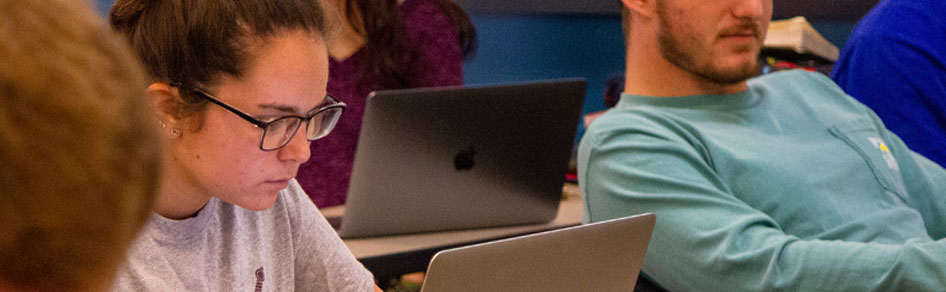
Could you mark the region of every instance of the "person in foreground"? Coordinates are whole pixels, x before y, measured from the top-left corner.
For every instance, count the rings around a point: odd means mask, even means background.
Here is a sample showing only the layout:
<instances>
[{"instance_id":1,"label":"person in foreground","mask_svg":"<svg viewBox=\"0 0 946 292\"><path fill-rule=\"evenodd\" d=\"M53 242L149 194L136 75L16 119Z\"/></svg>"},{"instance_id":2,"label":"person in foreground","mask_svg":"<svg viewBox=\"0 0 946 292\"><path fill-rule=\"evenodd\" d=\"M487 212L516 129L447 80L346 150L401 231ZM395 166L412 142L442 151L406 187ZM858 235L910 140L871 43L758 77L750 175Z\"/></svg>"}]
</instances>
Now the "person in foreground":
<instances>
[{"instance_id":1,"label":"person in foreground","mask_svg":"<svg viewBox=\"0 0 946 292\"><path fill-rule=\"evenodd\" d=\"M168 151L163 179L151 219L136 243L114 286L115 291L373 291L379 291L370 273L356 260L294 179L298 166L309 158L309 143L330 133L345 106L326 95L328 68L324 21L319 1L297 0L280 1L278 5L266 0L229 1L225 0L185 1L118 0L108 16L113 28L125 35L150 72L151 83L145 90L155 109L155 122L162 125Z\"/></svg>"},{"instance_id":2,"label":"person in foreground","mask_svg":"<svg viewBox=\"0 0 946 292\"><path fill-rule=\"evenodd\" d=\"M0 0L0 152L0 291L106 291L112 282L126 250L147 219L158 187L162 149L157 127L142 91L147 77L128 47L106 25L85 1L63 0Z\"/></svg>"},{"instance_id":3,"label":"person in foreground","mask_svg":"<svg viewBox=\"0 0 946 292\"><path fill-rule=\"evenodd\" d=\"M946 166L946 18L942 17L946 10L946 1L936 0L884 0L879 3L862 19L849 38L832 73L832 78L849 94L873 109L892 131L902 138L908 146L942 166Z\"/></svg>"},{"instance_id":4,"label":"person in foreground","mask_svg":"<svg viewBox=\"0 0 946 292\"><path fill-rule=\"evenodd\" d=\"M676 291L946 291L946 170L908 149L896 135L888 131L872 111L845 94L824 75L800 71L780 72L756 78L758 54L772 13L772 0L624 0L627 59L625 92L616 107L593 123L579 146L579 182L584 193L586 221L598 221L653 211L658 220L642 271L665 289Z\"/></svg>"}]
</instances>

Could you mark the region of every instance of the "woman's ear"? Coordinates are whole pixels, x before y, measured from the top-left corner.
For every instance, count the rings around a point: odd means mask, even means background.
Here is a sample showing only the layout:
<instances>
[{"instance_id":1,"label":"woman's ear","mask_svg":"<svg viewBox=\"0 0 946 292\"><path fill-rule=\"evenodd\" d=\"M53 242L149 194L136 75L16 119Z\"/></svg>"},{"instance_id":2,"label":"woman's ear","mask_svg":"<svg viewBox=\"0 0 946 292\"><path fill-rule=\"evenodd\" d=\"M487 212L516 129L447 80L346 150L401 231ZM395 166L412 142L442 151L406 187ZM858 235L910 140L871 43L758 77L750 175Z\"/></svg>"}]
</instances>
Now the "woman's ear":
<instances>
[{"instance_id":1,"label":"woman's ear","mask_svg":"<svg viewBox=\"0 0 946 292\"><path fill-rule=\"evenodd\" d=\"M154 109L155 115L159 122L166 126L175 126L179 121L179 116L180 98L177 88L172 87L166 83L152 83L147 87L146 92L153 109Z\"/></svg>"}]
</instances>

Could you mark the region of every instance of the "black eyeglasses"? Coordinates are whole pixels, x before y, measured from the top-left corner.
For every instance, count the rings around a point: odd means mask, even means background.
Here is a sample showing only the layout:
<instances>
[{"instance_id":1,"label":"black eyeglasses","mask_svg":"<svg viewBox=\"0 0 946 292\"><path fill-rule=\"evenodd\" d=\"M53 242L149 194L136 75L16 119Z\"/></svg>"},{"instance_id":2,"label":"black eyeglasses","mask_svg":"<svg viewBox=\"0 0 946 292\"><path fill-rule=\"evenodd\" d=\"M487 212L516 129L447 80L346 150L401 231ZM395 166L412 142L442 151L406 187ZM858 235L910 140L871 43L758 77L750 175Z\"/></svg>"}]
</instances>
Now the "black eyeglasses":
<instances>
[{"instance_id":1,"label":"black eyeglasses","mask_svg":"<svg viewBox=\"0 0 946 292\"><path fill-rule=\"evenodd\" d=\"M320 139L328 135L336 125L347 104L327 95L323 106L317 108L316 112L306 117L293 115L283 116L268 122L261 121L244 112L221 101L200 89L180 83L175 82L168 85L191 91L213 103L233 113L263 130L259 149L266 151L277 150L287 145L291 140L303 122L306 121L306 139L312 141Z\"/></svg>"}]
</instances>

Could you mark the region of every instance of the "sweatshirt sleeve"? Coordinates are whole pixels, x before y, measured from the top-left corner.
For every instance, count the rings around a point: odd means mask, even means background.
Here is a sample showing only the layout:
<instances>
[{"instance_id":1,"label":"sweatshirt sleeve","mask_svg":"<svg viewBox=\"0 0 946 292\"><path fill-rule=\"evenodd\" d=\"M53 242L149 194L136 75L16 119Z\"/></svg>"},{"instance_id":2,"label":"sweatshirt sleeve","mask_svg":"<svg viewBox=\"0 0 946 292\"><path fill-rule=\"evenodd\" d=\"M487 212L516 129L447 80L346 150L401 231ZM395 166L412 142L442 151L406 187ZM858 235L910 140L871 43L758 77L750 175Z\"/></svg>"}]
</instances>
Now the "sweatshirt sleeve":
<instances>
[{"instance_id":1,"label":"sweatshirt sleeve","mask_svg":"<svg viewBox=\"0 0 946 292\"><path fill-rule=\"evenodd\" d=\"M785 233L771 217L752 208L731 193L720 177L716 175L699 145L693 145L681 136L686 134L655 125L647 126L648 120L625 121L636 126L596 132L585 137L579 148L579 179L584 194L586 221L599 221L652 211L656 215L657 223L645 260L644 273L670 291L941 291L946 289L946 242L910 242L900 245L836 241L806 240Z\"/></svg>"}]
</instances>

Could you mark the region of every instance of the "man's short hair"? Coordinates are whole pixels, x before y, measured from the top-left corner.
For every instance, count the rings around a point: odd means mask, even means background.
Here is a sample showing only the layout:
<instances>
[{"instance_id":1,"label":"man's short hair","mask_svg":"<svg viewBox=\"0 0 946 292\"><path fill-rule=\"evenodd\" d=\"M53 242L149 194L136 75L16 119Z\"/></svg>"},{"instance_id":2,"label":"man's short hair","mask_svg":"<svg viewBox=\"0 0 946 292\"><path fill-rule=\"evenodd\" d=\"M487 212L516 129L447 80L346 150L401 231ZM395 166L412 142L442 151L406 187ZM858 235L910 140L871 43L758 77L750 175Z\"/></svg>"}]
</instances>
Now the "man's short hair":
<instances>
[{"instance_id":1,"label":"man's short hair","mask_svg":"<svg viewBox=\"0 0 946 292\"><path fill-rule=\"evenodd\" d=\"M83 0L0 0L0 151L0 286L38 291L69 291L107 288L124 258L124 253L150 214L160 174L162 146L154 115L145 98L146 75L128 47Z\"/></svg>"}]
</instances>

